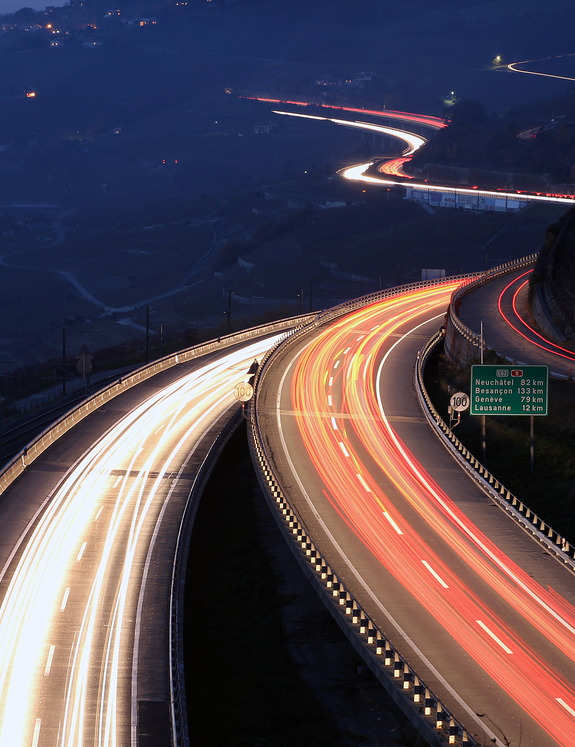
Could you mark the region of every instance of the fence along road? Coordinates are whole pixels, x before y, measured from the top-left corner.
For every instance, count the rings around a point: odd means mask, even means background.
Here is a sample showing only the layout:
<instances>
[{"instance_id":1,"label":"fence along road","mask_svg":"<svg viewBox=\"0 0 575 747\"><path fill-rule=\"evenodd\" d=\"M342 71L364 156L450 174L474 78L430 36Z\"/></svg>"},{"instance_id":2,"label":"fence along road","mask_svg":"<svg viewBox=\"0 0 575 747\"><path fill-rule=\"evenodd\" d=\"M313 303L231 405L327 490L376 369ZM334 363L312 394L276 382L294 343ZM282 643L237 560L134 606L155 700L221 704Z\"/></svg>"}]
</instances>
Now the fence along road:
<instances>
[{"instance_id":1,"label":"fence along road","mask_svg":"<svg viewBox=\"0 0 575 747\"><path fill-rule=\"evenodd\" d=\"M133 745L161 747L185 741L185 724L174 720L168 645L170 583L176 539L191 486L201 462L237 406L231 394L236 383L247 380L249 365L263 354L294 321L289 320L231 336L166 358L97 394L42 435L6 467L2 474L0 569L0 745Z\"/></svg>"},{"instance_id":2,"label":"fence along road","mask_svg":"<svg viewBox=\"0 0 575 747\"><path fill-rule=\"evenodd\" d=\"M259 378L254 438L266 483L289 505L298 526L321 557L350 597L343 603L357 606L378 626L434 694L440 731L447 725L438 715L448 709L467 729L450 734L454 744L488 742L543 746L575 744L575 598L572 570L511 521L458 466L425 421L412 390L412 370L418 351L442 321L454 285L448 283L424 290L413 290L366 306L295 337L270 358ZM416 699L413 673L405 689ZM380 645L380 659L393 661Z\"/></svg>"}]
</instances>

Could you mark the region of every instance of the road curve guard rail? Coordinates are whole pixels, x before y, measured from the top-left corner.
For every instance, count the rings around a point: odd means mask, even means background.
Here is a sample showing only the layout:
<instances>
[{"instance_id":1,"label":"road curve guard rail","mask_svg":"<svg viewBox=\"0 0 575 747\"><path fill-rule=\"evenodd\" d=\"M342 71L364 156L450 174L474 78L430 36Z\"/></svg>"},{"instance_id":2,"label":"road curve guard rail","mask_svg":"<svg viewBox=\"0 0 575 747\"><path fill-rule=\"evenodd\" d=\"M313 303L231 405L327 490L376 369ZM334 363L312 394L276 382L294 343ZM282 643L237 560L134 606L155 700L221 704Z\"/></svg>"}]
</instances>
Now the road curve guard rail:
<instances>
[{"instance_id":1,"label":"road curve guard rail","mask_svg":"<svg viewBox=\"0 0 575 747\"><path fill-rule=\"evenodd\" d=\"M516 260L510 261L497 266L486 272L480 274L480 276L457 289L452 296L448 314L448 321L460 336L475 348L477 348L477 356L479 357L481 342L481 336L475 333L466 326L459 318L457 314L462 297L471 292L482 285L495 279L496 278L522 268L527 267L535 263L538 253L535 253Z\"/></svg>"},{"instance_id":2,"label":"road curve guard rail","mask_svg":"<svg viewBox=\"0 0 575 747\"><path fill-rule=\"evenodd\" d=\"M415 372L415 384L422 409L432 427L444 445L479 486L495 503L506 511L521 527L540 541L551 554L575 570L575 546L548 524L514 495L489 472L460 441L438 413L426 389L424 382L424 372L427 361L434 350L442 341L442 333L437 333L427 343L418 355Z\"/></svg>"},{"instance_id":3,"label":"road curve guard rail","mask_svg":"<svg viewBox=\"0 0 575 747\"><path fill-rule=\"evenodd\" d=\"M255 378L255 394L249 409L249 437L251 454L264 495L282 532L301 567L327 608L355 648L394 700L430 745L457 745L461 747L479 747L479 743L471 736L464 726L442 703L380 629L333 570L316 545L301 516L287 498L267 450L259 425L257 407L259 391L273 361L282 352L319 326L362 306L415 289L441 283L446 280L422 281L422 282L378 292L340 305L326 312L319 313L313 321L294 330L263 358ZM462 282L478 276L474 274L460 276Z\"/></svg>"},{"instance_id":4,"label":"road curve guard rail","mask_svg":"<svg viewBox=\"0 0 575 747\"><path fill-rule=\"evenodd\" d=\"M116 396L159 373L174 366L247 340L253 337L291 329L296 324L314 319L315 315L308 314L262 325L235 333L191 347L160 359L120 378L100 391L90 396L57 420L34 439L0 470L0 498L7 488L23 473L26 468L52 444L83 419Z\"/></svg>"}]
</instances>

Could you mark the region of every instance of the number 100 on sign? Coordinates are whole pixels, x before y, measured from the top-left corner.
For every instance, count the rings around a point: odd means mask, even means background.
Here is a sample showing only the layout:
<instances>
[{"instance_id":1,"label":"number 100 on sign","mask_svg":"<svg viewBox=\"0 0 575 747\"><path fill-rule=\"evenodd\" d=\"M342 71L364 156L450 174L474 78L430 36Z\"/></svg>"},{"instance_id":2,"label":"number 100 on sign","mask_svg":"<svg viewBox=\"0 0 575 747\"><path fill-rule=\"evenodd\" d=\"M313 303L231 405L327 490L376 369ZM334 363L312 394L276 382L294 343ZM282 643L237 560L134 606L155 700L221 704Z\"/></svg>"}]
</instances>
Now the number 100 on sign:
<instances>
[{"instance_id":1,"label":"number 100 on sign","mask_svg":"<svg viewBox=\"0 0 575 747\"><path fill-rule=\"evenodd\" d=\"M473 365L471 372L471 415L534 415L543 416L548 414L548 366L520 366Z\"/></svg>"}]
</instances>

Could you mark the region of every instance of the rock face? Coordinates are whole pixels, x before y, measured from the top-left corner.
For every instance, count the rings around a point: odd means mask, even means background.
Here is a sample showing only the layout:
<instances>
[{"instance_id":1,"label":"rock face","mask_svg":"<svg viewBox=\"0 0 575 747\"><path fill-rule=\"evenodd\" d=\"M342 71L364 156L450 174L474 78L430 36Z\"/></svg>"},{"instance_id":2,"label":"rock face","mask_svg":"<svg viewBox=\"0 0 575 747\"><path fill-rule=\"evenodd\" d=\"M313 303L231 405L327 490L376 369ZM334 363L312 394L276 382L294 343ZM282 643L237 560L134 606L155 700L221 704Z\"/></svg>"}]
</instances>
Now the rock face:
<instances>
[{"instance_id":1,"label":"rock face","mask_svg":"<svg viewBox=\"0 0 575 747\"><path fill-rule=\"evenodd\" d=\"M575 339L575 208L572 208L556 223L547 228L545 245L541 251L531 281L531 296L533 300L534 311L542 305L547 312L547 318L560 338L570 340Z\"/></svg>"}]
</instances>

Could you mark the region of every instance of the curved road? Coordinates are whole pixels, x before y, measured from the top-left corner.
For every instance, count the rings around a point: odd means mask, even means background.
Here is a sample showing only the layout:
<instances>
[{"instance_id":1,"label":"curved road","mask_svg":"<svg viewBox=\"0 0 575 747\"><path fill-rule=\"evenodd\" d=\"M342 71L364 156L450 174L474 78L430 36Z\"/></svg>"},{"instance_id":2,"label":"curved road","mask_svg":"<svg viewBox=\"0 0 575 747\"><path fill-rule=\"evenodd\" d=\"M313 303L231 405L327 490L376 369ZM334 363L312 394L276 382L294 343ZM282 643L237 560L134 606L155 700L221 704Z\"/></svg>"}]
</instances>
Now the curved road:
<instances>
[{"instance_id":1,"label":"curved road","mask_svg":"<svg viewBox=\"0 0 575 747\"><path fill-rule=\"evenodd\" d=\"M164 371L113 399L78 424L39 457L3 495L0 504L0 596L0 746L5 747L89 747L170 746L170 674L168 652L169 589L176 537L193 479L211 444L237 404L231 395L235 384L248 378L247 370L254 358L260 357L276 340L268 334L266 338L249 340Z\"/></svg>"},{"instance_id":2,"label":"curved road","mask_svg":"<svg viewBox=\"0 0 575 747\"><path fill-rule=\"evenodd\" d=\"M378 302L323 326L281 354L265 378L259 397L259 424L281 484L328 563L412 666L478 741L539 747L575 745L575 587L572 573L508 519L462 471L426 423L413 393L412 371L417 352L441 322L454 285L449 283Z\"/></svg>"},{"instance_id":3,"label":"curved road","mask_svg":"<svg viewBox=\"0 0 575 747\"><path fill-rule=\"evenodd\" d=\"M475 334L480 335L480 322L483 322L484 341L487 347L520 364L542 364L549 365L551 374L564 378L575 375L575 352L563 344L556 344L546 339L536 327L527 302L528 282L532 269L522 269L501 276L475 288L469 293L463 295L458 303L457 316Z\"/></svg>"}]
</instances>

